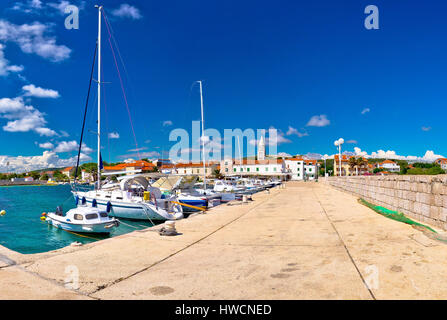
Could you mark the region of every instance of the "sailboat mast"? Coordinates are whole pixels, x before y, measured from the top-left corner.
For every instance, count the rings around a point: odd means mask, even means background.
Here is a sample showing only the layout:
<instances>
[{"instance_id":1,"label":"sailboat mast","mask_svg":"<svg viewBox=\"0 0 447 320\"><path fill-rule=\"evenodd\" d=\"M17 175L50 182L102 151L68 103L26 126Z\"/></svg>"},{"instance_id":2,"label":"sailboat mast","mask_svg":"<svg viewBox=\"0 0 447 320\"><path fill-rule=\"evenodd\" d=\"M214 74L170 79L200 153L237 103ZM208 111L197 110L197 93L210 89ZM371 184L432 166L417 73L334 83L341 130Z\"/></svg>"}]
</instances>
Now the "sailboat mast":
<instances>
[{"instance_id":1,"label":"sailboat mast","mask_svg":"<svg viewBox=\"0 0 447 320\"><path fill-rule=\"evenodd\" d=\"M237 136L238 142L239 155L239 159L241 167L241 169L243 164L242 162L242 158L240 144L239 136ZM241 180L242 178L242 173L241 174ZM240 171L242 172L242 170Z\"/></svg>"},{"instance_id":2,"label":"sailboat mast","mask_svg":"<svg viewBox=\"0 0 447 320\"><path fill-rule=\"evenodd\" d=\"M97 177L98 181L97 190L101 189L101 153L100 155L101 149L101 125L100 127L101 119L101 110L100 106L101 100L101 14L102 6L96 6L98 9L98 40L97 38L98 44L98 72L97 70L98 76L97 86L98 94L97 92L98 100L98 106L97 135L98 133L97 140L97 159L98 163L97 168Z\"/></svg>"},{"instance_id":3,"label":"sailboat mast","mask_svg":"<svg viewBox=\"0 0 447 320\"><path fill-rule=\"evenodd\" d=\"M198 82L200 86L201 109L201 115L202 133L201 137L202 143L202 154L204 177L203 175L204 189L204 195L206 192L206 171L205 154L205 150L204 131L204 120L203 101L202 82L203 81L198 81Z\"/></svg>"}]
</instances>

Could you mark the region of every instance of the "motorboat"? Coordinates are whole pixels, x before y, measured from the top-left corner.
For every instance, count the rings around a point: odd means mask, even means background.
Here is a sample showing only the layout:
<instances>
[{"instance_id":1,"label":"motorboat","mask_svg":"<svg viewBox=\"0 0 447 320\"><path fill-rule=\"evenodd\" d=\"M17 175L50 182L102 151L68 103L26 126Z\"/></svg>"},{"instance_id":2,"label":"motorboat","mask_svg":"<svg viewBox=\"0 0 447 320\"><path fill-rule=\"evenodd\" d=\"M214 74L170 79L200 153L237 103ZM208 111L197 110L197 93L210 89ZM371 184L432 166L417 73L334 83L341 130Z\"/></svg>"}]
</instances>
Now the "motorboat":
<instances>
[{"instance_id":1,"label":"motorboat","mask_svg":"<svg viewBox=\"0 0 447 320\"><path fill-rule=\"evenodd\" d=\"M56 211L47 214L45 220L49 225L68 231L79 233L88 233L107 234L111 233L114 229L120 225L119 220L109 216L107 212L96 207L84 205L85 206L79 206L70 210L64 214L61 207L57 207Z\"/></svg>"}]
</instances>

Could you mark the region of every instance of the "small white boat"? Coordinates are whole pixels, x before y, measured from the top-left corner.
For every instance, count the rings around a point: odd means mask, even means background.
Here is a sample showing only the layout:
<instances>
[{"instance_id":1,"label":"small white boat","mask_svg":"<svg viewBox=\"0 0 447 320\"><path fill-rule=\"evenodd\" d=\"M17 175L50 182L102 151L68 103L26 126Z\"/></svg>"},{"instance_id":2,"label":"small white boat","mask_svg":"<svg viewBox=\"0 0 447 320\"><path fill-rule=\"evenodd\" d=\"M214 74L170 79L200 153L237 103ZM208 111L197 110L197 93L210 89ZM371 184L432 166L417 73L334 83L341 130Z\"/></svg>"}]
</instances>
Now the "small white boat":
<instances>
[{"instance_id":1,"label":"small white boat","mask_svg":"<svg viewBox=\"0 0 447 320\"><path fill-rule=\"evenodd\" d=\"M82 206L77 206L79 207L70 210L64 215L59 206L56 211L57 212L47 214L46 221L51 225L64 230L79 233L95 233L108 234L115 228L119 226L119 220L116 219L109 216L106 211L94 207Z\"/></svg>"}]
</instances>

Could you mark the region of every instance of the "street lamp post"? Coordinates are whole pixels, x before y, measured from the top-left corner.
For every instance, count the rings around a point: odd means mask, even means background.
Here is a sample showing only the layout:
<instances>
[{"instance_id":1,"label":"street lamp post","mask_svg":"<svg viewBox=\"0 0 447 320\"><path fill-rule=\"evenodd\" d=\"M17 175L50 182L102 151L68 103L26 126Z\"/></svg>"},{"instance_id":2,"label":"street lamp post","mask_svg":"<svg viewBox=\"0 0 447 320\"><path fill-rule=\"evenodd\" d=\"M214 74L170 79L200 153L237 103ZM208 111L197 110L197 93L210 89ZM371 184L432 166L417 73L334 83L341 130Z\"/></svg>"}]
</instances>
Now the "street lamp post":
<instances>
[{"instance_id":1,"label":"street lamp post","mask_svg":"<svg viewBox=\"0 0 447 320\"><path fill-rule=\"evenodd\" d=\"M341 146L344 142L344 139L342 138L340 138L334 142L334 144L337 148L338 146L339 156L339 172L340 178L342 175L342 171L341 162L342 164L341 157Z\"/></svg>"}]
</instances>

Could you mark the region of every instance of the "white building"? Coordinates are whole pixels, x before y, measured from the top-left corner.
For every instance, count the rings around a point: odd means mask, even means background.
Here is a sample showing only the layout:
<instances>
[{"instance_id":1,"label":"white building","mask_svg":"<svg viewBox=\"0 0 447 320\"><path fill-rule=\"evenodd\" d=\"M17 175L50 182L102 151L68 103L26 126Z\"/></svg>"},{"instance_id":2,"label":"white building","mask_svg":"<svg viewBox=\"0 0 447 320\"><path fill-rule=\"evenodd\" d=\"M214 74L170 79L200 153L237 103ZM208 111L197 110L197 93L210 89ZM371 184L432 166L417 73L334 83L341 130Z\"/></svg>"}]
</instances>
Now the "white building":
<instances>
[{"instance_id":1,"label":"white building","mask_svg":"<svg viewBox=\"0 0 447 320\"><path fill-rule=\"evenodd\" d=\"M389 172L400 172L400 166L396 163L394 161L388 160L386 160L380 163L379 163L377 167L380 168L381 168Z\"/></svg>"},{"instance_id":2,"label":"white building","mask_svg":"<svg viewBox=\"0 0 447 320\"><path fill-rule=\"evenodd\" d=\"M285 165L284 160L280 159L266 160L249 160L226 160L222 161L221 166L221 174L229 176L229 175L258 176L280 176L285 174Z\"/></svg>"},{"instance_id":3,"label":"white building","mask_svg":"<svg viewBox=\"0 0 447 320\"><path fill-rule=\"evenodd\" d=\"M318 168L316 160L308 160L301 158L292 158L285 160L285 167L288 174L291 180L304 180L305 177L307 181L308 180L314 180L318 175Z\"/></svg>"}]
</instances>

